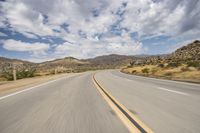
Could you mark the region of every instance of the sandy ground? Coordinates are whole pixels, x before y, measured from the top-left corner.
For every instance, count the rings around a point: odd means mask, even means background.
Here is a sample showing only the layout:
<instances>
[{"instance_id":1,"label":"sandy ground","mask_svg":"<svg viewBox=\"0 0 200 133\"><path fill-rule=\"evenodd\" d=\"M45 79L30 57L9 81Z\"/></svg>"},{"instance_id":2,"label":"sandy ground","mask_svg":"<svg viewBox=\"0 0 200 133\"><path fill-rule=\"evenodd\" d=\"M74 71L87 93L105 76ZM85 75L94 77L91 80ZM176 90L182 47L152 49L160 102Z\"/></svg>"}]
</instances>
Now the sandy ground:
<instances>
[{"instance_id":1,"label":"sandy ground","mask_svg":"<svg viewBox=\"0 0 200 133\"><path fill-rule=\"evenodd\" d=\"M45 76L30 78L22 79L15 81L4 81L0 82L0 96L2 96L16 91L24 89L30 87L46 82L52 80L63 77L69 75L73 75L68 73L69 74L61 74L55 75Z\"/></svg>"},{"instance_id":2,"label":"sandy ground","mask_svg":"<svg viewBox=\"0 0 200 133\"><path fill-rule=\"evenodd\" d=\"M135 75L151 77L157 78L168 79L182 81L187 82L200 83L200 71L193 68L188 68L188 70L187 71L183 71L180 69L184 67L182 66L174 68L160 68L153 65L146 65L144 66L138 66L129 68L125 68L121 70L122 72ZM148 68L149 69L149 73L147 74L142 72L142 68L143 70L144 68ZM154 73L153 70L156 70ZM135 71L134 73L132 72Z\"/></svg>"}]
</instances>

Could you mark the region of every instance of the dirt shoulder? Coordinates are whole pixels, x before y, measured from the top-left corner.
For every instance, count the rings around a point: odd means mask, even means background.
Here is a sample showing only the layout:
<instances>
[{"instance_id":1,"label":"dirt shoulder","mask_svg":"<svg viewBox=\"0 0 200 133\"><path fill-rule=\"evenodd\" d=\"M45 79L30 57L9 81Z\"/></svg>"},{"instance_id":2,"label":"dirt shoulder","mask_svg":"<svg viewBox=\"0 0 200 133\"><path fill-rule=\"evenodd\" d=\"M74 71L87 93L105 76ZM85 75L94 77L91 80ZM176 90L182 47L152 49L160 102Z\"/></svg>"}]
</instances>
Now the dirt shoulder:
<instances>
[{"instance_id":1,"label":"dirt shoulder","mask_svg":"<svg viewBox=\"0 0 200 133\"><path fill-rule=\"evenodd\" d=\"M196 69L192 67L186 68L185 66L181 66L173 68L161 68L154 65L146 65L142 66L137 66L133 67L125 68L122 69L121 72L129 74L143 76L156 78L165 79L180 81L196 83L200 83L200 70Z\"/></svg>"},{"instance_id":2,"label":"dirt shoulder","mask_svg":"<svg viewBox=\"0 0 200 133\"><path fill-rule=\"evenodd\" d=\"M15 81L4 81L0 82L0 96L1 96L11 93L15 92L19 90L22 90L29 87L32 87L39 84L49 81L57 79L62 77L67 76L74 75L73 74L68 74L70 73L66 74L59 74L57 75L43 76L31 78L22 79Z\"/></svg>"}]
</instances>

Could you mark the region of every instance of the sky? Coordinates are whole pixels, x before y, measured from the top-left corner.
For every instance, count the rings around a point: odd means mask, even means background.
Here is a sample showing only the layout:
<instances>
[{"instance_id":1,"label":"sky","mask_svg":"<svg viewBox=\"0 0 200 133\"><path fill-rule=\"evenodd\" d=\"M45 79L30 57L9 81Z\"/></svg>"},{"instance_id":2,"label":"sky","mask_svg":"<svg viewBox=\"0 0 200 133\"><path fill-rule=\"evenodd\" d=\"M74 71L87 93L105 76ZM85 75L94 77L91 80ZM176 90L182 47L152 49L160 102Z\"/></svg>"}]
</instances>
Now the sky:
<instances>
[{"instance_id":1,"label":"sky","mask_svg":"<svg viewBox=\"0 0 200 133\"><path fill-rule=\"evenodd\" d=\"M200 38L200 0L0 0L0 56L21 59L36 62L40 62L70 56L81 59L90 58L101 55L116 54L126 55L153 54L164 54L172 52L178 48Z\"/></svg>"}]
</instances>

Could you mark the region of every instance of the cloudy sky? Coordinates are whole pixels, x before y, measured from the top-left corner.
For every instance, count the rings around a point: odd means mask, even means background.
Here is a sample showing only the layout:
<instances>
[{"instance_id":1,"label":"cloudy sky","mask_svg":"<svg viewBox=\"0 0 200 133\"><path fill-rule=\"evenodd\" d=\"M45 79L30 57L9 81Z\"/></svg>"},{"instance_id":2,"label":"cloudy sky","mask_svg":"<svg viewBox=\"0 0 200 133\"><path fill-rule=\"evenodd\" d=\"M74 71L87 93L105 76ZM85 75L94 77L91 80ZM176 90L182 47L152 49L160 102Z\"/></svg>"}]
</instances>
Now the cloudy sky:
<instances>
[{"instance_id":1,"label":"cloudy sky","mask_svg":"<svg viewBox=\"0 0 200 133\"><path fill-rule=\"evenodd\" d=\"M0 56L12 58L17 58L37 62L70 56L78 58L85 58L94 57L99 55L112 54L136 55L141 54L159 54L168 53L187 43L200 38L200 0L0 0Z\"/></svg>"}]
</instances>

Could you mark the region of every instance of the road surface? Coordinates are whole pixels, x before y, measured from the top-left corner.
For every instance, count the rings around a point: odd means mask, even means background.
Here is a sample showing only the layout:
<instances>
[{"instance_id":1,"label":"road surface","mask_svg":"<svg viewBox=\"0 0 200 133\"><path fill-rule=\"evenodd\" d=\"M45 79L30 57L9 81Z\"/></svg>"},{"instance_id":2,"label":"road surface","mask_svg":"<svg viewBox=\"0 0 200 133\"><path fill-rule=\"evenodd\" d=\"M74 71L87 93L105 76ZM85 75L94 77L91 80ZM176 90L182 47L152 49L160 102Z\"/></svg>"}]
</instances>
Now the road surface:
<instances>
[{"instance_id":1,"label":"road surface","mask_svg":"<svg viewBox=\"0 0 200 133\"><path fill-rule=\"evenodd\" d=\"M85 72L78 75L72 75L32 88L27 88L27 90L1 97L0 98L0 133L80 133L124 133L129 132L126 126L116 114L98 91L92 80L93 73L97 73L95 75L96 80L113 96L131 112L156 133L196 133L200 132L200 85L178 82L148 78L123 74L116 70L106 70L108 71L89 72Z\"/></svg>"}]
</instances>

